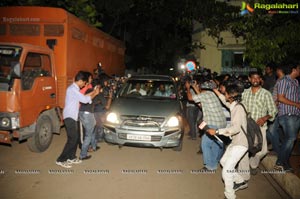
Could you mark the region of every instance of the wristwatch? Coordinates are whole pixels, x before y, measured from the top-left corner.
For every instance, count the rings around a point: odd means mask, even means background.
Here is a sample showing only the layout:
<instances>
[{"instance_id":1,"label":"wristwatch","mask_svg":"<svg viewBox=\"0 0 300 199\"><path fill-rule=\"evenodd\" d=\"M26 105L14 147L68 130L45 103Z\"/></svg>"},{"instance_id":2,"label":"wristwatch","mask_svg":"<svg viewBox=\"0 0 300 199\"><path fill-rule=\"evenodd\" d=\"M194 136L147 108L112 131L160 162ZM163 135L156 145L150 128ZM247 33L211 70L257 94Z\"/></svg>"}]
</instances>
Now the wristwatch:
<instances>
[{"instance_id":1,"label":"wristwatch","mask_svg":"<svg viewBox=\"0 0 300 199\"><path fill-rule=\"evenodd\" d=\"M219 129L216 130L216 135L220 134L219 133Z\"/></svg>"}]
</instances>

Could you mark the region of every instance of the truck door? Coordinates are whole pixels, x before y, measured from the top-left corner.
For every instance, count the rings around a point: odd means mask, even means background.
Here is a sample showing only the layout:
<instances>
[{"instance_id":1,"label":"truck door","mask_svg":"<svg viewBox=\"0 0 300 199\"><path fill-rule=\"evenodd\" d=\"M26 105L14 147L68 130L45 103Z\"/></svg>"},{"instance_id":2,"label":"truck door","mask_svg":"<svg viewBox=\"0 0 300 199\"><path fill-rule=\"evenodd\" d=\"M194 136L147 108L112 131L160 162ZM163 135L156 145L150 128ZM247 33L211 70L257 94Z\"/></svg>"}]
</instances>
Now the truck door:
<instances>
[{"instance_id":1,"label":"truck door","mask_svg":"<svg viewBox=\"0 0 300 199\"><path fill-rule=\"evenodd\" d=\"M26 55L22 72L21 77L21 87L22 91L21 93L20 100L22 116L21 121L21 125L24 126L32 124L37 120L38 116L42 111L50 108L56 105L56 94L55 77L54 72L52 67L50 55L41 53L33 52L28 52Z\"/></svg>"}]
</instances>

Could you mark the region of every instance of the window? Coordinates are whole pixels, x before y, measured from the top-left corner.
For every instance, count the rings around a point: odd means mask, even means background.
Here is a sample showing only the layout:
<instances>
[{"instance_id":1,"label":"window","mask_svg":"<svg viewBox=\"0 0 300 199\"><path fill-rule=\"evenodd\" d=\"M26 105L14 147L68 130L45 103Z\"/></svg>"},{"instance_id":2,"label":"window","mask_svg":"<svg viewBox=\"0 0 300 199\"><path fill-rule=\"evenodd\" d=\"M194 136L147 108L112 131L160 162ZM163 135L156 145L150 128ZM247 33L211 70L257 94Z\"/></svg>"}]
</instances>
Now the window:
<instances>
[{"instance_id":1,"label":"window","mask_svg":"<svg viewBox=\"0 0 300 199\"><path fill-rule=\"evenodd\" d=\"M16 36L39 36L40 34L40 25L34 24L11 24L10 27L10 34Z\"/></svg>"},{"instance_id":2,"label":"window","mask_svg":"<svg viewBox=\"0 0 300 199\"><path fill-rule=\"evenodd\" d=\"M49 25L44 25L44 36L63 36L64 34L64 26L59 24L51 24Z\"/></svg>"},{"instance_id":3,"label":"window","mask_svg":"<svg viewBox=\"0 0 300 199\"><path fill-rule=\"evenodd\" d=\"M36 53L28 53L26 59L25 58L24 68L22 74L22 88L25 90L30 90L32 87L34 80L39 77L44 77L51 76L52 72L51 63L49 55L42 54Z\"/></svg>"}]
</instances>

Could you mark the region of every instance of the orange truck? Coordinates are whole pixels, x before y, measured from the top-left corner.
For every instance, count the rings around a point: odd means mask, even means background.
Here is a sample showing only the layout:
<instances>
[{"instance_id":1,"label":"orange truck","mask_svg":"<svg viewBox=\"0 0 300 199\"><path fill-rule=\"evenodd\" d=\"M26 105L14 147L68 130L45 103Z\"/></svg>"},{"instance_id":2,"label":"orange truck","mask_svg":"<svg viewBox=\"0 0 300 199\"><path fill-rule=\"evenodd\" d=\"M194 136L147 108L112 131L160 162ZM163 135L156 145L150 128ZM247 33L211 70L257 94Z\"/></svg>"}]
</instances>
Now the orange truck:
<instances>
[{"instance_id":1,"label":"orange truck","mask_svg":"<svg viewBox=\"0 0 300 199\"><path fill-rule=\"evenodd\" d=\"M110 75L123 75L125 70L124 59L125 51L125 47L122 42L99 30L93 27L71 14L60 8L40 7L0 7L0 143L10 144L14 140L22 141L26 140L30 150L36 152L43 152L50 146L52 139L54 133L59 134L62 123L61 111L64 106L65 94L67 88L73 81L74 76L79 70L92 71L97 68L99 62L101 62L103 71Z\"/></svg>"}]
</instances>

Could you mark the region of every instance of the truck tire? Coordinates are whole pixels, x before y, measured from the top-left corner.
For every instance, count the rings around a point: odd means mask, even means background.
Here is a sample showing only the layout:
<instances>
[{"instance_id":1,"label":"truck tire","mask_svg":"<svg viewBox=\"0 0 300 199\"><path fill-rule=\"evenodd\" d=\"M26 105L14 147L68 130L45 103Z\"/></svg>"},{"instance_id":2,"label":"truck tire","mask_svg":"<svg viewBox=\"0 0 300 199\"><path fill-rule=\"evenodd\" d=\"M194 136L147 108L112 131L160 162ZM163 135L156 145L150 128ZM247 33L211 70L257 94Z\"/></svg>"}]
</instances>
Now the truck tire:
<instances>
[{"instance_id":1,"label":"truck tire","mask_svg":"<svg viewBox=\"0 0 300 199\"><path fill-rule=\"evenodd\" d=\"M42 152L46 150L50 145L53 137L52 122L49 116L47 115L43 115L37 120L36 130L35 134L30 138L28 140L27 144L29 148L32 152Z\"/></svg>"}]
</instances>

